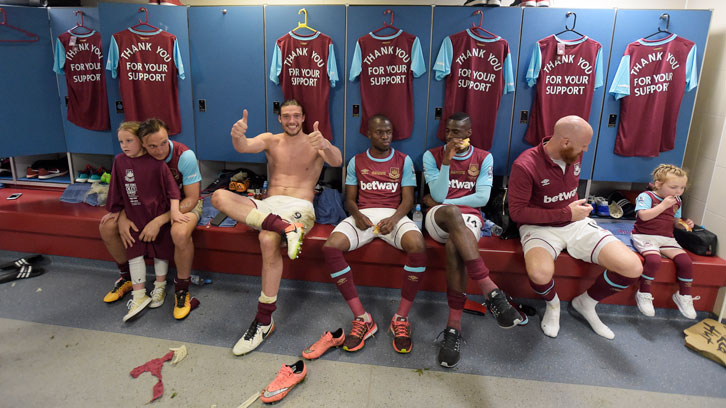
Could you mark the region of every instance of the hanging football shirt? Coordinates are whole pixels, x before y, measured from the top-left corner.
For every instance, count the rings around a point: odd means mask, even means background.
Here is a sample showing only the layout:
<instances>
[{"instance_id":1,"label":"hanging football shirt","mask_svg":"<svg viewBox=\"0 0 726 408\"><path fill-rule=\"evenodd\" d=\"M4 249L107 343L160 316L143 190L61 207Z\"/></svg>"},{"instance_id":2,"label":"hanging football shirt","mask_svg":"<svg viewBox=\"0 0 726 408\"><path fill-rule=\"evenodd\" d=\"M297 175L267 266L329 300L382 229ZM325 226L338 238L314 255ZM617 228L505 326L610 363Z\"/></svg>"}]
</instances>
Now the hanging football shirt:
<instances>
[{"instance_id":1,"label":"hanging football shirt","mask_svg":"<svg viewBox=\"0 0 726 408\"><path fill-rule=\"evenodd\" d=\"M290 32L277 40L273 52L272 61L270 66L269 79L276 84L281 84L284 98L297 100L304 108L306 119L303 125L304 132L310 134L313 130L314 121L319 121L319 130L326 139L332 140L333 136L329 112L329 96L330 88L335 86L338 76L333 44L330 37L318 31L311 36L303 36Z\"/></svg>"},{"instance_id":2,"label":"hanging football shirt","mask_svg":"<svg viewBox=\"0 0 726 408\"><path fill-rule=\"evenodd\" d=\"M621 60L614 80L609 91L617 99L621 99L620 112L620 119L614 152L622 156L656 157L662 152L673 150L675 141L677 120L684 91L692 91L698 84L697 48L694 42L673 34L663 39L652 41L641 39L629 44Z\"/></svg>"},{"instance_id":3,"label":"hanging football shirt","mask_svg":"<svg viewBox=\"0 0 726 408\"><path fill-rule=\"evenodd\" d=\"M349 162L346 173L345 185L356 185L358 189L357 203L359 209L372 208L398 208L402 198L402 187L416 186L415 172L412 160L405 154L392 148L389 156L385 158L375 158L371 156L368 150L353 157Z\"/></svg>"},{"instance_id":4,"label":"hanging football shirt","mask_svg":"<svg viewBox=\"0 0 726 408\"><path fill-rule=\"evenodd\" d=\"M87 34L79 35L66 31L57 38L56 43L53 70L58 74L65 74L68 97L67 117L70 122L78 126L91 130L106 130L110 128L107 96L103 63L102 45L100 33L93 31Z\"/></svg>"},{"instance_id":5,"label":"hanging football shirt","mask_svg":"<svg viewBox=\"0 0 726 408\"><path fill-rule=\"evenodd\" d=\"M586 120L589 120L594 91L603 85L601 44L585 35L577 40L565 40L552 35L538 41L534 46L526 77L527 82L530 87L537 85L536 94L532 107L528 128L524 140L535 147L544 138L554 133L554 125L560 118L570 115L576 115Z\"/></svg>"},{"instance_id":6,"label":"hanging football shirt","mask_svg":"<svg viewBox=\"0 0 726 408\"><path fill-rule=\"evenodd\" d=\"M112 72L113 79L120 75L119 83L126 121L142 121L152 117L161 119L167 124L169 136L181 133L181 120L178 101L177 76L184 80L185 74L177 40L175 36L160 29L154 32L142 32L130 28L113 35L111 42L106 69Z\"/></svg>"},{"instance_id":7,"label":"hanging football shirt","mask_svg":"<svg viewBox=\"0 0 726 408\"><path fill-rule=\"evenodd\" d=\"M360 84L362 107L361 134L367 135L369 117L379 113L387 116L393 124L393 140L410 138L413 127L413 87L412 80L424 74L426 70L419 39L415 36L400 30L395 34L388 36L380 36L370 33L357 40L348 80L353 81L360 75Z\"/></svg>"},{"instance_id":8,"label":"hanging football shirt","mask_svg":"<svg viewBox=\"0 0 726 408\"><path fill-rule=\"evenodd\" d=\"M452 114L458 112L467 112L472 118L472 127L471 144L482 149L489 150L493 140L497 114L502 94L514 91L514 79L509 48L507 41L498 36L491 38L482 38L468 29L459 33L446 37L443 41L434 66L436 80L441 80L446 77L446 86L443 116L436 137L445 142L446 119Z\"/></svg>"}]
</instances>

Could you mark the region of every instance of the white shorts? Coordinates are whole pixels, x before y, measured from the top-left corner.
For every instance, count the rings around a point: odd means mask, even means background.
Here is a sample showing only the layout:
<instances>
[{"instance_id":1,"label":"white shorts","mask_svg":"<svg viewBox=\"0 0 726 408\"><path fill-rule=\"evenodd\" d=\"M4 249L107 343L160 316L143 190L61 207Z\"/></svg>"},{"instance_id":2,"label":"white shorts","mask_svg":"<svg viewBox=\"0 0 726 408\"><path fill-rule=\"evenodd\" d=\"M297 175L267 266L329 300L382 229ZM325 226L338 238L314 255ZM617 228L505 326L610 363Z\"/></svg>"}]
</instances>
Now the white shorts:
<instances>
[{"instance_id":1,"label":"white shorts","mask_svg":"<svg viewBox=\"0 0 726 408\"><path fill-rule=\"evenodd\" d=\"M682 249L682 248L673 237L667 237L658 235L638 234L632 234L632 241L633 245L638 252L642 254L649 252L655 252L659 253L663 250L672 249Z\"/></svg>"},{"instance_id":2,"label":"white shorts","mask_svg":"<svg viewBox=\"0 0 726 408\"><path fill-rule=\"evenodd\" d=\"M275 214L279 216L283 219L289 222L299 222L304 225L306 233L315 225L315 212L312 202L303 199L282 195L274 195L261 200L250 198L255 204L258 210Z\"/></svg>"},{"instance_id":3,"label":"white shorts","mask_svg":"<svg viewBox=\"0 0 726 408\"><path fill-rule=\"evenodd\" d=\"M415 223L406 216L401 218L390 233L385 235L377 234L373 234L374 226L365 230L361 230L356 227L354 218L349 216L338 224L333 231L343 233L348 239L350 244L349 251L359 248L369 243L375 238L379 238L402 251L401 240L403 235L409 231L415 231L421 233ZM382 220L391 216L396 212L396 209L386 208L366 208L359 211L364 215L369 218L374 225L378 224Z\"/></svg>"},{"instance_id":4,"label":"white shorts","mask_svg":"<svg viewBox=\"0 0 726 408\"><path fill-rule=\"evenodd\" d=\"M427 213L425 219L425 229L434 240L440 243L446 243L449 238L449 233L435 223L434 215L439 208L443 207L448 204L443 204L432 207ZM482 222L480 218L470 214L462 214L462 217L466 226L474 235L477 242L481 239L481 234Z\"/></svg>"},{"instance_id":5,"label":"white shorts","mask_svg":"<svg viewBox=\"0 0 726 408\"><path fill-rule=\"evenodd\" d=\"M525 254L532 248L540 247L549 251L555 260L562 250L566 249L571 257L591 263L597 263L600 252L608 243L619 240L612 233L598 226L596 222L589 218L585 219L560 227L533 225L524 225L519 228L523 250Z\"/></svg>"}]
</instances>

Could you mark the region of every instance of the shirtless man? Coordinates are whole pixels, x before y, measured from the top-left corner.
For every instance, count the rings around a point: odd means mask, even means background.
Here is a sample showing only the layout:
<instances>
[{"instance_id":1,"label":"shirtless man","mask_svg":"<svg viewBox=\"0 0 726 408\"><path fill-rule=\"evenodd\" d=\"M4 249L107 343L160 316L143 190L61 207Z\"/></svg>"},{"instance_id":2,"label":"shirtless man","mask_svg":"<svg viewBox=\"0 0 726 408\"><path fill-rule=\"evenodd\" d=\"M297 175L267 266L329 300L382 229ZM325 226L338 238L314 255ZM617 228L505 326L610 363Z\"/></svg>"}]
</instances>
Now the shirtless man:
<instances>
[{"instance_id":1,"label":"shirtless man","mask_svg":"<svg viewBox=\"0 0 726 408\"><path fill-rule=\"evenodd\" d=\"M233 348L234 355L242 355L253 351L274 329L273 315L283 269L280 247L284 236L287 244L289 259L297 259L304 234L313 227L315 219L313 204L314 189L324 162L336 167L342 165L342 156L340 150L325 139L318 129L318 122L314 122L314 131L308 135L303 132L302 125L305 119L303 107L296 100L287 100L282 105L278 118L283 128L283 133L274 134L267 132L250 139L246 138L248 112L244 109L242 119L235 123L231 132L234 148L241 153L258 153L264 151L268 161L268 196L263 201L240 196L227 190L217 190L212 197L213 206L238 221L260 230L259 237L262 256L262 288L258 303L257 314L246 332Z\"/></svg>"},{"instance_id":2,"label":"shirtless man","mask_svg":"<svg viewBox=\"0 0 726 408\"><path fill-rule=\"evenodd\" d=\"M598 317L595 307L603 299L626 288L638 279L642 272L642 264L638 256L609 232L598 226L596 222L588 217L593 208L577 197L582 155L587 150L594 131L584 119L574 115L561 118L556 122L553 135L542 140L540 144L523 152L514 162L509 179L509 207L511 218L518 223L525 260L525 265L532 289L546 301L546 308L541 324L544 334L550 337L556 337L559 331L560 303L553 278L555 267L554 261L562 250L566 249L571 257L602 266L606 269L589 289L572 300L572 306L590 325L597 334L608 339L614 339L614 334Z\"/></svg>"}]
</instances>

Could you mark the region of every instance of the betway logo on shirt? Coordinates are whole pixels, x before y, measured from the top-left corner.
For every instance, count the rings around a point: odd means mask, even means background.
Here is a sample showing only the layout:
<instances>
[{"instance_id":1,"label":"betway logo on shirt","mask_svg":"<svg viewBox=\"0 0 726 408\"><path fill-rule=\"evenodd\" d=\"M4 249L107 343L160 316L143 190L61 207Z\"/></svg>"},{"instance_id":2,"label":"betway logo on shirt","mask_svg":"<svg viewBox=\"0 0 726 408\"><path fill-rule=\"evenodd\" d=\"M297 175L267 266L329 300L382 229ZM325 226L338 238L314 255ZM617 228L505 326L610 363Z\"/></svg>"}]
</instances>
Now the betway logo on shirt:
<instances>
[{"instance_id":1,"label":"betway logo on shirt","mask_svg":"<svg viewBox=\"0 0 726 408\"><path fill-rule=\"evenodd\" d=\"M399 184L400 183L386 182L373 181L368 183L360 182L360 189L365 191L366 190L376 190L381 191L379 190L387 191L396 192Z\"/></svg>"},{"instance_id":2,"label":"betway logo on shirt","mask_svg":"<svg viewBox=\"0 0 726 408\"><path fill-rule=\"evenodd\" d=\"M474 188L475 184L474 182L470 181L462 181L455 179L450 179L449 182L449 188L470 190L470 189Z\"/></svg>"},{"instance_id":3,"label":"betway logo on shirt","mask_svg":"<svg viewBox=\"0 0 726 408\"><path fill-rule=\"evenodd\" d=\"M577 192L577 188L574 189L568 192L562 192L555 196L550 197L550 196L545 195L543 199L545 204L546 203L551 203L568 200L576 196Z\"/></svg>"}]
</instances>

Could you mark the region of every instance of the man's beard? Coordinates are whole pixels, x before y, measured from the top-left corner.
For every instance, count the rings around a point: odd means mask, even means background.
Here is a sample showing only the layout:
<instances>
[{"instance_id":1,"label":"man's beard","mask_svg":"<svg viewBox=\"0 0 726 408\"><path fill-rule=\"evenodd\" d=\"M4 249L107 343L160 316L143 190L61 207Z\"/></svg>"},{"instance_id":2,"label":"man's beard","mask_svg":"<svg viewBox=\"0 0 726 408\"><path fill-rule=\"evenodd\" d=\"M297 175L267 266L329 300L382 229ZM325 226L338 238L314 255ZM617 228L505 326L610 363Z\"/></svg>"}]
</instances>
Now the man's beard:
<instances>
[{"instance_id":1,"label":"man's beard","mask_svg":"<svg viewBox=\"0 0 726 408\"><path fill-rule=\"evenodd\" d=\"M574 147L570 146L571 147L564 148L560 153L561 156L563 161L567 164L572 164L579 160L580 154L574 154Z\"/></svg>"}]
</instances>

